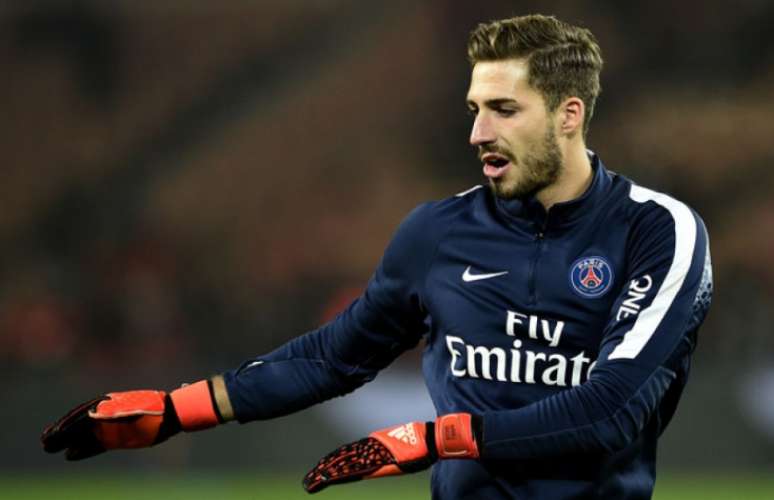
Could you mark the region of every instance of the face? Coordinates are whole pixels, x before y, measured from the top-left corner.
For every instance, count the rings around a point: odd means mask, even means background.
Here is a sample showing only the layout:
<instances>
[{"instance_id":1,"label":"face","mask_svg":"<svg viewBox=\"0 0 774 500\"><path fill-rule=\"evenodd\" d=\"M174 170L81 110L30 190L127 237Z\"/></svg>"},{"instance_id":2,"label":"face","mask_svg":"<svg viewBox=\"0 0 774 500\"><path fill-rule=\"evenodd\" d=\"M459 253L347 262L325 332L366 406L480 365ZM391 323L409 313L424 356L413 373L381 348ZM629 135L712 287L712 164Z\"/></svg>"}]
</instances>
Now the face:
<instances>
[{"instance_id":1,"label":"face","mask_svg":"<svg viewBox=\"0 0 774 500\"><path fill-rule=\"evenodd\" d=\"M528 84L528 69L525 61L513 59L501 61L479 62L473 68L471 82L467 97L467 105L474 119L469 143L478 148L478 155L483 163L483 173L488 178L494 193L502 199L525 198L536 194L556 181L562 168L562 154L557 141L553 122L554 114L548 113L543 96Z\"/></svg>"}]
</instances>

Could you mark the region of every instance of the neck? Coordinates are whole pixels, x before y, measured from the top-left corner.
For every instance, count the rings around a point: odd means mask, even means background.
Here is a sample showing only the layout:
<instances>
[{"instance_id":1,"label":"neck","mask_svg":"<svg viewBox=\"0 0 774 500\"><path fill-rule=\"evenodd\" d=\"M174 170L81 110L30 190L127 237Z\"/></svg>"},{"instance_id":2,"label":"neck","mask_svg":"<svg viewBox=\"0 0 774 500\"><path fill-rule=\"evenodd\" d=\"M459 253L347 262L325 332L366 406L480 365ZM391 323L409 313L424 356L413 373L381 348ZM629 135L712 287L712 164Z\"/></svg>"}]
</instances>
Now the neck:
<instances>
[{"instance_id":1,"label":"neck","mask_svg":"<svg viewBox=\"0 0 774 500\"><path fill-rule=\"evenodd\" d=\"M547 211L555 204L572 200L578 198L587 190L593 179L593 174L590 161L586 152L585 144L581 141L571 143L565 151L563 164L558 179L551 185L538 192L536 198Z\"/></svg>"}]
</instances>

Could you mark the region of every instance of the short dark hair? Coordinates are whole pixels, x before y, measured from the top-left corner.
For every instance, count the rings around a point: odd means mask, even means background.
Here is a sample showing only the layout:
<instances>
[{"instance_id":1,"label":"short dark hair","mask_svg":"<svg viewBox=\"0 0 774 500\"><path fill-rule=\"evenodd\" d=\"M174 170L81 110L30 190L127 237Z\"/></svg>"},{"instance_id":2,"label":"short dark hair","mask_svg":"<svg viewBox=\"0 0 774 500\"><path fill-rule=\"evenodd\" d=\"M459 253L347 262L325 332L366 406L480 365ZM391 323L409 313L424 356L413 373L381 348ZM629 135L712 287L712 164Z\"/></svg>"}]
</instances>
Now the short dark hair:
<instances>
[{"instance_id":1,"label":"short dark hair","mask_svg":"<svg viewBox=\"0 0 774 500\"><path fill-rule=\"evenodd\" d=\"M596 100L601 90L599 77L603 64L601 51L593 34L587 29L568 24L552 16L528 15L479 24L471 33L468 42L468 58L472 66L479 62L513 59L525 59L528 67L528 83L542 94L550 111L555 111L564 99L575 96L584 102L586 112L583 127L583 135L587 133Z\"/></svg>"}]
</instances>

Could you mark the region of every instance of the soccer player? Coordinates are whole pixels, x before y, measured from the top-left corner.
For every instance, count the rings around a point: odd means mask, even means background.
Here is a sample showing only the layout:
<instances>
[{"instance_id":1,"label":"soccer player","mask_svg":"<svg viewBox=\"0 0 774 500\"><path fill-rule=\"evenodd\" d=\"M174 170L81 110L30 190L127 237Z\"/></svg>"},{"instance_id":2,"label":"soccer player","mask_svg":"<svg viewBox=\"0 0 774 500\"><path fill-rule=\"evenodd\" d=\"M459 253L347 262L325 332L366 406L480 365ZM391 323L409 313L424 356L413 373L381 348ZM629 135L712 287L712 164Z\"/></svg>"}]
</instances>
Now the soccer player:
<instances>
[{"instance_id":1,"label":"soccer player","mask_svg":"<svg viewBox=\"0 0 774 500\"><path fill-rule=\"evenodd\" d=\"M231 371L172 391L133 391L108 394L80 405L43 432L44 448L76 461L110 449L151 446L179 432L202 429L232 420L243 422L278 417L353 391L425 336L423 373L439 417L433 422L414 422L376 431L325 456L304 478L304 487L311 493L336 483L417 471L433 465L433 499L574 498L650 498L654 487L657 439L672 418L686 382L698 329L709 307L712 285L707 232L699 216L680 201L636 184L606 168L598 156L586 148L585 138L600 89L599 76L604 61L591 32L546 16L534 15L483 23L472 31L467 49L473 72L466 102L472 117L471 144L477 149L488 183L445 200L421 204L399 226L363 295L333 321Z\"/></svg>"}]
</instances>

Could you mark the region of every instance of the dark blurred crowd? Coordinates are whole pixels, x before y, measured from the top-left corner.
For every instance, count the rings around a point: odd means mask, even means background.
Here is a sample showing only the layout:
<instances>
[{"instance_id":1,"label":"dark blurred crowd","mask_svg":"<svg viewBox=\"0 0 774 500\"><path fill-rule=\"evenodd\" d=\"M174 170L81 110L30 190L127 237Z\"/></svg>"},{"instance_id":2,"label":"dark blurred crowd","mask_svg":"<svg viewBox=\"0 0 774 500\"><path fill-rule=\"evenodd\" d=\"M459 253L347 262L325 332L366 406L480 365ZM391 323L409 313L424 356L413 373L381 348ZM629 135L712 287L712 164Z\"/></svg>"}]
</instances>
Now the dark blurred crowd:
<instances>
[{"instance_id":1,"label":"dark blurred crowd","mask_svg":"<svg viewBox=\"0 0 774 500\"><path fill-rule=\"evenodd\" d=\"M44 369L67 375L110 379L130 369L161 385L225 369L308 329L347 301L365 284L394 228L410 209L423 200L446 197L482 181L479 165L466 141L470 123L463 106L469 71L465 57L466 34L477 21L530 12L551 13L593 29L606 58L602 91L588 142L610 168L687 201L703 215L711 234L717 298L700 339L699 358L728 363L771 362L774 283L774 163L772 107L774 100L774 3L735 2L732 11L722 3L690 1L656 7L651 2L490 2L484 7L458 2L365 2L334 0L327 2L21 2L0 7L2 181L0 189L0 360L17 377Z\"/></svg>"}]
</instances>

